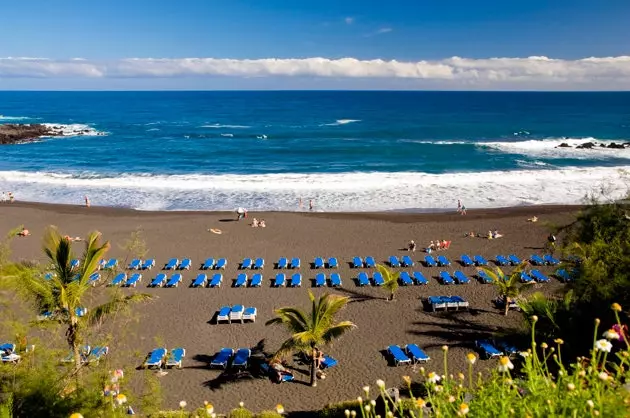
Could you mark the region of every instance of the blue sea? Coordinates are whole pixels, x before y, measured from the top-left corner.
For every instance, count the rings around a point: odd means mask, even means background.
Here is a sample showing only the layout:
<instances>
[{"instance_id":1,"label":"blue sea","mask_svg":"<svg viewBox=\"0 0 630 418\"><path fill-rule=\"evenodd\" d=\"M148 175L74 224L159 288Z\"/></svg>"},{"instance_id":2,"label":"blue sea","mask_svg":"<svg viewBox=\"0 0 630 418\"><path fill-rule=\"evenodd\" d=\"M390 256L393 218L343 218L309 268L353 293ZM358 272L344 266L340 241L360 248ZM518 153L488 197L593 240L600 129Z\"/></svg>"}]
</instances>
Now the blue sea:
<instances>
[{"instance_id":1,"label":"blue sea","mask_svg":"<svg viewBox=\"0 0 630 418\"><path fill-rule=\"evenodd\" d=\"M586 194L605 188L613 196L627 192L621 170L630 169L630 149L574 149L583 142L603 143L630 141L630 93L449 92L251 91L247 92L0 92L0 123L46 123L60 125L67 135L25 144L0 146L0 191L12 191L18 200L79 204L87 194L93 204L149 210L232 210L240 205L251 210L300 210L297 200L313 201L315 211L442 210L455 207L459 198L470 208L581 202ZM572 148L556 148L564 141Z\"/></svg>"}]
</instances>

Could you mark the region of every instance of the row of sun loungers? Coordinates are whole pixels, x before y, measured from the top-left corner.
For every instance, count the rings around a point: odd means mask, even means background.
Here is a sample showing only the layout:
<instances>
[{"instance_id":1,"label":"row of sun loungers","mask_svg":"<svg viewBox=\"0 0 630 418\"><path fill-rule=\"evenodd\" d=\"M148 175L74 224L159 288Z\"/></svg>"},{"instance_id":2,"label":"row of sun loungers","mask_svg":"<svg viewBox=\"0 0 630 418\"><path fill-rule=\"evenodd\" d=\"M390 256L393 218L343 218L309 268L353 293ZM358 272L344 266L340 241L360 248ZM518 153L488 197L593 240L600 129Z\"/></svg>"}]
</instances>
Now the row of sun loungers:
<instances>
[{"instance_id":1,"label":"row of sun loungers","mask_svg":"<svg viewBox=\"0 0 630 418\"><path fill-rule=\"evenodd\" d=\"M364 258L366 259L364 261L361 257L355 256L353 259L351 264L353 268L373 268L377 265L376 264L374 257L369 256Z\"/></svg>"},{"instance_id":2,"label":"row of sun loungers","mask_svg":"<svg viewBox=\"0 0 630 418\"><path fill-rule=\"evenodd\" d=\"M395 365L398 366L402 364L421 363L425 363L429 361L430 357L419 347L415 344L407 344L404 349L397 345L390 345L387 349L388 354L391 356Z\"/></svg>"},{"instance_id":3,"label":"row of sun loungers","mask_svg":"<svg viewBox=\"0 0 630 418\"><path fill-rule=\"evenodd\" d=\"M257 314L257 309L254 307L248 307L246 308L242 305L234 305L233 307L225 306L221 307L217 314L217 318L216 320L217 324L221 322L226 322L230 323L233 321L240 321L242 324L246 321L255 322Z\"/></svg>"},{"instance_id":4,"label":"row of sun loungers","mask_svg":"<svg viewBox=\"0 0 630 418\"><path fill-rule=\"evenodd\" d=\"M236 352L236 354L232 348L222 348L214 357L210 364L210 367L221 368L226 369L231 361L231 366L238 369L247 368L249 360L251 356L251 350L247 348L239 348Z\"/></svg>"},{"instance_id":5,"label":"row of sun loungers","mask_svg":"<svg viewBox=\"0 0 630 418\"><path fill-rule=\"evenodd\" d=\"M518 349L506 341L502 340L497 340L493 342L486 340L475 340L475 345L479 351L482 358L488 359L500 357L505 356L511 356L519 353Z\"/></svg>"},{"instance_id":6,"label":"row of sun loungers","mask_svg":"<svg viewBox=\"0 0 630 418\"><path fill-rule=\"evenodd\" d=\"M201 267L202 270L217 270L224 269L227 265L227 260L224 258L220 258L215 261L214 258L209 258L204 261L204 262Z\"/></svg>"},{"instance_id":7,"label":"row of sun loungers","mask_svg":"<svg viewBox=\"0 0 630 418\"><path fill-rule=\"evenodd\" d=\"M164 367L169 368L175 367L180 368L182 367L182 361L185 356L185 348L176 348L168 352L167 348L158 348L151 351L143 364L143 368L160 368Z\"/></svg>"},{"instance_id":8,"label":"row of sun loungers","mask_svg":"<svg viewBox=\"0 0 630 418\"><path fill-rule=\"evenodd\" d=\"M458 309L462 308L466 309L469 307L469 303L460 296L430 296L427 298L427 302L432 311L436 311L440 309L447 310L451 308Z\"/></svg>"},{"instance_id":9,"label":"row of sun loungers","mask_svg":"<svg viewBox=\"0 0 630 418\"><path fill-rule=\"evenodd\" d=\"M321 287L326 286L327 282L326 275L325 273L318 273L315 277L315 284L314 282L315 287ZM333 287L340 287L342 284L341 278L339 274L337 273L332 273L329 278L330 280L330 286Z\"/></svg>"},{"instance_id":10,"label":"row of sun loungers","mask_svg":"<svg viewBox=\"0 0 630 418\"><path fill-rule=\"evenodd\" d=\"M107 355L109 351L109 347L105 346L96 346L92 348L88 344L80 348L81 361L85 364L88 363L96 363L100 361L103 357ZM60 361L67 363L71 363L75 361L74 357L74 353L70 352L65 358Z\"/></svg>"}]
</instances>

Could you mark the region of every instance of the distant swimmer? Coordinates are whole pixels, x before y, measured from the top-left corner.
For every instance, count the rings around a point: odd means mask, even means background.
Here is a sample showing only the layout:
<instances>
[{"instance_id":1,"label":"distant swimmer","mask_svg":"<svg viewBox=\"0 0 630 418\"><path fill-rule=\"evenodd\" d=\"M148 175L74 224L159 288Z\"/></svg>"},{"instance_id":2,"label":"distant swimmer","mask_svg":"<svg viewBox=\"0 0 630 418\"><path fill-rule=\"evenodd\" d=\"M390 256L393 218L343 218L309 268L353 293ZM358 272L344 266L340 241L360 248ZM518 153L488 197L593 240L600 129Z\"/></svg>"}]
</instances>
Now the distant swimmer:
<instances>
[{"instance_id":1,"label":"distant swimmer","mask_svg":"<svg viewBox=\"0 0 630 418\"><path fill-rule=\"evenodd\" d=\"M89 208L91 205L90 201L88 196L87 195L84 197L85 201L85 207Z\"/></svg>"}]
</instances>

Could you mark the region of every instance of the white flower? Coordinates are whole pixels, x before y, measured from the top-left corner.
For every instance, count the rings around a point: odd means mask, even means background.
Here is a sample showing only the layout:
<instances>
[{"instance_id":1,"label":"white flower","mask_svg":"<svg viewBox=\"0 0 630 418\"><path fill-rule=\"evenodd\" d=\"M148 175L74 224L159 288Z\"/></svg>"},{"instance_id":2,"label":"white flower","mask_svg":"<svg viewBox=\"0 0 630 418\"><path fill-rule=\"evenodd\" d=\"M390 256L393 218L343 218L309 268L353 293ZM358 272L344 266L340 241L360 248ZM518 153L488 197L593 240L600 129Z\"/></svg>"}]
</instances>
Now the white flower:
<instances>
[{"instance_id":1,"label":"white flower","mask_svg":"<svg viewBox=\"0 0 630 418\"><path fill-rule=\"evenodd\" d=\"M379 389L384 389L385 387L385 382L383 380L379 379L376 382L377 387L381 388Z\"/></svg>"},{"instance_id":2,"label":"white flower","mask_svg":"<svg viewBox=\"0 0 630 418\"><path fill-rule=\"evenodd\" d=\"M239 403L239 407L242 408L244 407L244 402L242 401L240 402Z\"/></svg>"},{"instance_id":3,"label":"white flower","mask_svg":"<svg viewBox=\"0 0 630 418\"><path fill-rule=\"evenodd\" d=\"M181 409L183 409L187 406L187 402L184 400L183 400L179 402L179 405Z\"/></svg>"},{"instance_id":4,"label":"white flower","mask_svg":"<svg viewBox=\"0 0 630 418\"><path fill-rule=\"evenodd\" d=\"M427 380L431 383L436 383L440 381L441 379L441 377L434 372L430 372L427 377Z\"/></svg>"},{"instance_id":5,"label":"white flower","mask_svg":"<svg viewBox=\"0 0 630 418\"><path fill-rule=\"evenodd\" d=\"M357 397L358 404L359 402L361 404L363 400L362 401L362 397L358 396L360 397Z\"/></svg>"},{"instance_id":6,"label":"white flower","mask_svg":"<svg viewBox=\"0 0 630 418\"><path fill-rule=\"evenodd\" d=\"M369 412L371 409L370 405L366 405L365 408L364 406L365 412Z\"/></svg>"},{"instance_id":7,"label":"white flower","mask_svg":"<svg viewBox=\"0 0 630 418\"><path fill-rule=\"evenodd\" d=\"M369 386L365 386L364 385L363 390L366 396L369 396L369 392L370 388Z\"/></svg>"},{"instance_id":8,"label":"white flower","mask_svg":"<svg viewBox=\"0 0 630 418\"><path fill-rule=\"evenodd\" d=\"M606 339L611 340L618 340L620 339L620 335L614 330L612 329L610 329L603 334L603 335Z\"/></svg>"},{"instance_id":9,"label":"white flower","mask_svg":"<svg viewBox=\"0 0 630 418\"><path fill-rule=\"evenodd\" d=\"M350 416L350 412L347 408L345 411L344 409L344 413L346 417L349 417Z\"/></svg>"},{"instance_id":10,"label":"white flower","mask_svg":"<svg viewBox=\"0 0 630 418\"><path fill-rule=\"evenodd\" d=\"M499 361L498 370L502 372L508 372L509 370L514 368L514 366L510 360L509 358L504 356L505 357L501 357Z\"/></svg>"},{"instance_id":11,"label":"white flower","mask_svg":"<svg viewBox=\"0 0 630 418\"><path fill-rule=\"evenodd\" d=\"M450 395L448 399L448 402L451 403L455 402L456 398L454 396Z\"/></svg>"},{"instance_id":12,"label":"white flower","mask_svg":"<svg viewBox=\"0 0 630 418\"><path fill-rule=\"evenodd\" d=\"M352 418L356 417L356 411L352 410L350 413Z\"/></svg>"},{"instance_id":13,"label":"white flower","mask_svg":"<svg viewBox=\"0 0 630 418\"><path fill-rule=\"evenodd\" d=\"M530 353L526 351L522 352L520 352L519 355L524 358L526 358L530 356Z\"/></svg>"},{"instance_id":14,"label":"white flower","mask_svg":"<svg viewBox=\"0 0 630 418\"><path fill-rule=\"evenodd\" d=\"M594 402L591 400L587 400L586 404L587 402L587 404L590 408L594 408Z\"/></svg>"},{"instance_id":15,"label":"white flower","mask_svg":"<svg viewBox=\"0 0 630 418\"><path fill-rule=\"evenodd\" d=\"M435 391L437 392L441 392L443 389L444 388L440 385L436 385L434 388Z\"/></svg>"},{"instance_id":16,"label":"white flower","mask_svg":"<svg viewBox=\"0 0 630 418\"><path fill-rule=\"evenodd\" d=\"M371 400L370 403L373 407L376 405L376 401L375 400Z\"/></svg>"},{"instance_id":17,"label":"white flower","mask_svg":"<svg viewBox=\"0 0 630 418\"><path fill-rule=\"evenodd\" d=\"M569 390L570 391L576 390L575 389L575 385L573 383L569 383L567 386L567 387Z\"/></svg>"},{"instance_id":18,"label":"white flower","mask_svg":"<svg viewBox=\"0 0 630 418\"><path fill-rule=\"evenodd\" d=\"M469 408L467 404L465 403L461 403L459 409L457 413L458 416L462 416L466 415L469 411Z\"/></svg>"},{"instance_id":19,"label":"white flower","mask_svg":"<svg viewBox=\"0 0 630 418\"><path fill-rule=\"evenodd\" d=\"M284 409L283 405L279 404L277 405L276 406L276 410L278 414L282 414L284 413Z\"/></svg>"},{"instance_id":20,"label":"white flower","mask_svg":"<svg viewBox=\"0 0 630 418\"><path fill-rule=\"evenodd\" d=\"M598 374L599 379L604 380L602 381L606 381L610 378L609 376L606 372L603 371Z\"/></svg>"},{"instance_id":21,"label":"white flower","mask_svg":"<svg viewBox=\"0 0 630 418\"><path fill-rule=\"evenodd\" d=\"M610 352L612 348L612 344L608 341L604 339L602 339L595 342L595 349L604 352Z\"/></svg>"}]
</instances>

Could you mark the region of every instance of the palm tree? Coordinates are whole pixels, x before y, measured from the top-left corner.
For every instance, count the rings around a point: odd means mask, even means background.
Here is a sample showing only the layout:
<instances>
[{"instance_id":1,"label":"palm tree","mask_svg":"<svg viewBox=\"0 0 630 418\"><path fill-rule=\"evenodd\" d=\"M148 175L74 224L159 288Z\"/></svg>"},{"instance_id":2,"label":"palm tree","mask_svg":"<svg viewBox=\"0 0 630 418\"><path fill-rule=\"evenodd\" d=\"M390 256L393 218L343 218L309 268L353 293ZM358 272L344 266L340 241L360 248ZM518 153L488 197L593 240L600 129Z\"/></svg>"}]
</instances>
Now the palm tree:
<instances>
[{"instance_id":1,"label":"palm tree","mask_svg":"<svg viewBox=\"0 0 630 418\"><path fill-rule=\"evenodd\" d=\"M399 286L398 280L400 275L400 273L389 269L383 265L377 264L376 267L383 277L384 281L382 288L389 292L390 296L388 300L394 300L394 296Z\"/></svg>"},{"instance_id":2,"label":"palm tree","mask_svg":"<svg viewBox=\"0 0 630 418\"><path fill-rule=\"evenodd\" d=\"M82 363L79 347L82 341L82 333L85 328L99 324L108 316L119 311L130 303L149 299L150 295L136 294L127 297L121 294L115 295L108 301L90 310L83 316L77 315L77 309L82 307L88 292L91 288L89 276L97 270L99 260L103 258L110 247L109 242L101 243L101 234L97 232L91 232L85 241L85 250L80 260L79 268L71 268L71 261L74 257L71 241L61 235L55 227L49 227L46 231L44 238L44 251L50 262L54 273L49 280L44 280L37 274L23 275L17 284L27 298L34 302L39 312L47 311L52 313L53 320L66 327L66 340L73 353L75 368L75 373L79 371Z\"/></svg>"},{"instance_id":3,"label":"palm tree","mask_svg":"<svg viewBox=\"0 0 630 418\"><path fill-rule=\"evenodd\" d=\"M335 295L325 294L317 299L310 290L309 295L312 306L311 312L309 314L300 308L286 307L275 309L276 317L268 321L265 325L284 325L292 335L282 345L276 354L278 356L296 351L303 352L310 350L311 357L310 378L310 386L316 386L316 374L317 362L316 351L319 347L330 343L356 326L348 320L335 323L335 316L348 302L349 298Z\"/></svg>"},{"instance_id":4,"label":"palm tree","mask_svg":"<svg viewBox=\"0 0 630 418\"><path fill-rule=\"evenodd\" d=\"M516 299L521 293L523 287L531 283L521 283L521 274L527 264L528 263L522 263L514 269L510 275L506 275L498 266L495 271L489 268L482 268L491 278L498 292L504 303L504 316L508 315L510 303Z\"/></svg>"}]
</instances>

